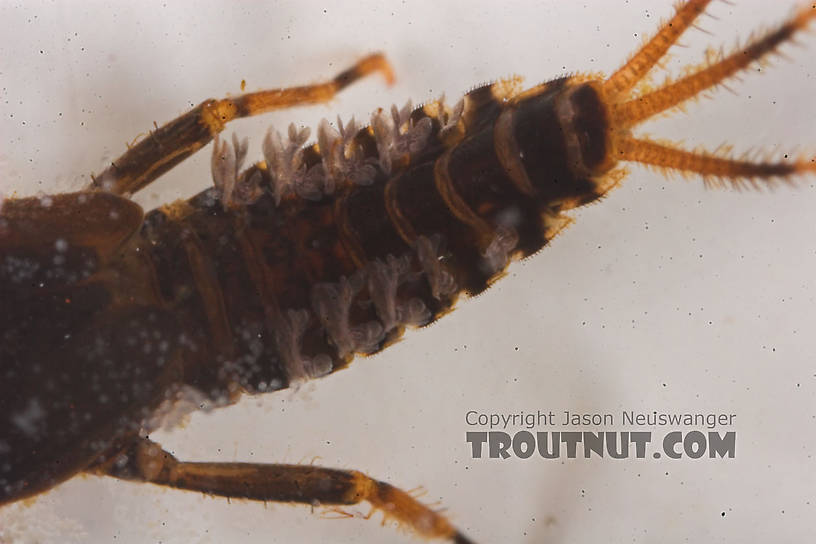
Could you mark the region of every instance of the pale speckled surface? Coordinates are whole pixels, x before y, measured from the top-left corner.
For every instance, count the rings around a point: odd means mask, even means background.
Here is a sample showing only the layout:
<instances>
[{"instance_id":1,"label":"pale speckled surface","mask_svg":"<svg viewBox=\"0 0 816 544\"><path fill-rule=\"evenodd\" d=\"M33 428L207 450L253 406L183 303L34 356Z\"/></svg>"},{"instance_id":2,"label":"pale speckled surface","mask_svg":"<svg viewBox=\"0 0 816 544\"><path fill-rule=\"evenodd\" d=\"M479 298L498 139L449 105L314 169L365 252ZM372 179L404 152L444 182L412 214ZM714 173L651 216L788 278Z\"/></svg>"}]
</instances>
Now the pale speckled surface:
<instances>
[{"instance_id":1,"label":"pale speckled surface","mask_svg":"<svg viewBox=\"0 0 816 544\"><path fill-rule=\"evenodd\" d=\"M816 394L814 299L816 284L816 180L768 194L705 191L700 181L669 181L636 167L624 185L600 205L577 212L575 225L537 257L512 267L508 278L427 330L408 334L404 342L296 393L274 394L209 414L196 414L187 427L155 437L183 460L308 461L319 455L321 464L359 469L406 488L425 484L428 502L440 499L458 525L479 542L668 542L801 541L812 534L816 480L814 465ZM315 125L321 117L366 118L374 107L431 99L445 91L452 100L476 83L516 72L532 83L572 70L612 71L669 10L671 2L597 1L589 2L475 2L465 13L452 2L356 2L353 9L339 2L271 2L242 5L224 1L194 8L173 3L2 3L0 49L0 193L74 190L137 135L206 97L238 92L242 78L250 89L297 84L330 76L365 53L381 49L393 60L400 82L390 90L375 79L349 90L328 107L295 110L235 124L231 129L250 138L250 158L259 157L263 132L269 123ZM354 543L415 541L376 522L320 520L306 508L239 503L113 481L79 477L30 505L0 510L0 526L20 542L321 542ZM737 413L738 457L730 461L607 460L479 462L467 459L465 411L559 410L617 412L624 408L675 411L695 410ZM753 75L688 108L688 113L646 127L644 132L711 148L728 141L738 149L816 150L816 39L808 35L761 77ZM702 25L712 36L693 30L674 53L670 69L699 59L705 45L731 44L751 30L784 17L794 3L750 1L714 4ZM209 148L137 197L150 207L201 190L209 184Z\"/></svg>"}]
</instances>

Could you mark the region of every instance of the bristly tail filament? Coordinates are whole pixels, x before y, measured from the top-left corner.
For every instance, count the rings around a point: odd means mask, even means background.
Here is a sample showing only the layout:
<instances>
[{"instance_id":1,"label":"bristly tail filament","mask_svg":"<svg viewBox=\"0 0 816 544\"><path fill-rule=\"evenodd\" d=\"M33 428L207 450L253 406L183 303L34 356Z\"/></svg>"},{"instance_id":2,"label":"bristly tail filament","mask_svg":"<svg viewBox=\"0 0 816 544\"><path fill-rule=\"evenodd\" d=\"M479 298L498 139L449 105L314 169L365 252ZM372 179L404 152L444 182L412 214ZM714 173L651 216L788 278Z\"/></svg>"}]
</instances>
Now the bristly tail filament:
<instances>
[{"instance_id":1,"label":"bristly tail filament","mask_svg":"<svg viewBox=\"0 0 816 544\"><path fill-rule=\"evenodd\" d=\"M816 157L800 157L790 162L752 162L701 152L692 152L630 135L630 129L658 114L680 105L745 70L753 63L777 52L781 45L790 41L797 32L805 29L816 17L816 4L809 4L797 10L794 16L784 23L718 61L687 76L639 96L633 96L632 90L646 75L707 6L709 0L691 0L678 7L675 16L663 25L654 38L647 42L629 61L602 84L604 98L608 105L611 119L610 133L614 160L636 162L667 170L699 175L712 187L758 188L770 185L779 180L790 182L791 177L807 172L816 173Z\"/></svg>"}]
</instances>

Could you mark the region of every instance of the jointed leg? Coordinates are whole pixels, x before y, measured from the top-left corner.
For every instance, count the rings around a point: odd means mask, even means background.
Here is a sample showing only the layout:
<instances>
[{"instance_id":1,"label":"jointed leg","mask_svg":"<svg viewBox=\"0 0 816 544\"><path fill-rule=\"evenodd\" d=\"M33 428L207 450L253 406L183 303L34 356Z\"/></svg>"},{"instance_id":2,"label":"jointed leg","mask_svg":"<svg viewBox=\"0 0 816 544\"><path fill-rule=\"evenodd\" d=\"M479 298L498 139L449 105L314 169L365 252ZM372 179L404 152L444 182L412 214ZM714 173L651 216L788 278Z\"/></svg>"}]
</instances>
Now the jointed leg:
<instances>
[{"instance_id":1,"label":"jointed leg","mask_svg":"<svg viewBox=\"0 0 816 544\"><path fill-rule=\"evenodd\" d=\"M125 452L127 459L123 465L114 461L91 469L94 473L110 475L122 479L146 482L227 497L266 501L290 502L312 505L350 505L368 501L375 509L382 510L386 518L392 518L409 527L424 538L446 539L459 544L467 544L471 542L451 525L444 516L417 501L413 496L386 483L374 480L360 472L331 469L307 465L287 465L244 463L199 463L181 462L150 440L141 440Z\"/></svg>"},{"instance_id":2,"label":"jointed leg","mask_svg":"<svg viewBox=\"0 0 816 544\"><path fill-rule=\"evenodd\" d=\"M331 100L340 90L371 73L380 72L390 85L394 78L391 66L381 54L373 54L363 59L328 82L319 84L281 89L266 90L218 100L212 99L206 100L190 111L160 127L127 151L98 176L94 178L90 188L120 194L133 193L141 189L208 143L232 120L296 106L323 103Z\"/></svg>"}]
</instances>

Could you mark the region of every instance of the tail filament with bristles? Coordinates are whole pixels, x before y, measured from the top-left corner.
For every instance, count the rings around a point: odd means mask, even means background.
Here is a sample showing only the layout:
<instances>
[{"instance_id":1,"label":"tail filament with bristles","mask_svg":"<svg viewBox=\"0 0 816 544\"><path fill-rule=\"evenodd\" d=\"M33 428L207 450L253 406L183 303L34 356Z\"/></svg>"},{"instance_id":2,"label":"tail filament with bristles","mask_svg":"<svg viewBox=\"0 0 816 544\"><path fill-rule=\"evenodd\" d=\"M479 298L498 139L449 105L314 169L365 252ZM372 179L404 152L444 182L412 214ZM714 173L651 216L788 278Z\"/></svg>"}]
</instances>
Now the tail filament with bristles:
<instances>
[{"instance_id":1,"label":"tail filament with bristles","mask_svg":"<svg viewBox=\"0 0 816 544\"><path fill-rule=\"evenodd\" d=\"M662 26L656 35L651 39L622 67L603 83L603 89L608 97L626 96L631 90L651 69L666 53L688 27L692 25L698 15L704 11L710 0L692 0L678 8L674 17Z\"/></svg>"},{"instance_id":2,"label":"tail filament with bristles","mask_svg":"<svg viewBox=\"0 0 816 544\"><path fill-rule=\"evenodd\" d=\"M615 159L636 162L664 169L701 175L709 186L757 187L771 184L774 180L787 179L798 173L816 171L814 160L804 159L789 163L754 162L737 160L705 153L685 151L644 139L631 137L629 129L718 85L778 50L781 45L791 40L796 32L805 29L816 16L816 3L799 9L790 20L718 61L687 76L635 98L631 91L707 5L707 1L689 1L678 8L676 15L620 69L603 83L603 90L610 110L612 147L615 151Z\"/></svg>"}]
</instances>

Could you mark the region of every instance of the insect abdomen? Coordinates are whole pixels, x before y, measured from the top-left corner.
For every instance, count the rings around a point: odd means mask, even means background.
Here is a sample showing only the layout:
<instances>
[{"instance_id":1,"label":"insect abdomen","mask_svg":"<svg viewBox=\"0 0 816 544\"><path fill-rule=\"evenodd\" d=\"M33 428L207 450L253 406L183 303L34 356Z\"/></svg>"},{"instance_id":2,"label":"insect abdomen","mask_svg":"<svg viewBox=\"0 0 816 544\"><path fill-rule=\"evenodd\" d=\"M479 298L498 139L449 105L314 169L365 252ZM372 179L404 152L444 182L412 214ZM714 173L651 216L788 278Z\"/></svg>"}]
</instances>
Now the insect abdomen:
<instances>
[{"instance_id":1,"label":"insect abdomen","mask_svg":"<svg viewBox=\"0 0 816 544\"><path fill-rule=\"evenodd\" d=\"M213 393L235 382L248 391L275 389L346 366L355 353L374 353L401 335L406 325L425 325L450 310L460 292L477 295L505 268L511 258L525 257L540 249L566 223L559 211L595 198L593 181L574 158L583 151L598 152L592 127L583 126L580 135L564 134L564 117L578 126L583 117L558 101L565 94L567 80L556 80L513 100L498 96L496 84L471 91L454 114L439 104L401 112L393 109L391 124L382 112L375 114L371 125L345 137L322 126L317 145L300 149L302 135L291 129L288 146L278 140L264 145L268 161L233 176L230 169L242 152L237 140L233 149L219 148L232 163L214 167L217 188L147 217L144 233L157 266L164 296L179 307L192 337L206 344L203 353L215 352L222 364L187 365L197 374L188 380ZM249 202L236 202L249 193Z\"/></svg>"}]
</instances>

